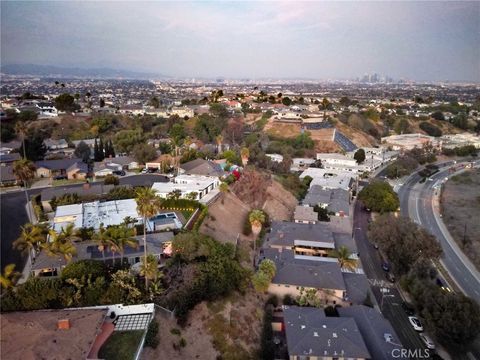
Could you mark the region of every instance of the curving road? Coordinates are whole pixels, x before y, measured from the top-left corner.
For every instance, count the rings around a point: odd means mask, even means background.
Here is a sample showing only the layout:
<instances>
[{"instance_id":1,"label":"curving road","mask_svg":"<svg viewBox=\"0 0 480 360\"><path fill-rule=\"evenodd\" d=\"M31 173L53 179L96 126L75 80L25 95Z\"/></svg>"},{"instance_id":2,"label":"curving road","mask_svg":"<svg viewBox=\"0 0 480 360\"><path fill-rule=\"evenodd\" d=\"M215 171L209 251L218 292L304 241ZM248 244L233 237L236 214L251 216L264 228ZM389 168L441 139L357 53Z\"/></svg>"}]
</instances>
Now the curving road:
<instances>
[{"instance_id":1,"label":"curving road","mask_svg":"<svg viewBox=\"0 0 480 360\"><path fill-rule=\"evenodd\" d=\"M443 166L439 172L430 177L433 180L428 180L423 183L419 183L421 177L416 173L409 177L398 192L402 215L409 217L436 237L442 247L444 253L441 262L461 290L468 296L480 303L480 275L474 266L459 248L448 232L440 217L438 206L438 198L442 181L452 175L449 171L450 166ZM480 160L475 163L479 164Z\"/></svg>"}]
</instances>

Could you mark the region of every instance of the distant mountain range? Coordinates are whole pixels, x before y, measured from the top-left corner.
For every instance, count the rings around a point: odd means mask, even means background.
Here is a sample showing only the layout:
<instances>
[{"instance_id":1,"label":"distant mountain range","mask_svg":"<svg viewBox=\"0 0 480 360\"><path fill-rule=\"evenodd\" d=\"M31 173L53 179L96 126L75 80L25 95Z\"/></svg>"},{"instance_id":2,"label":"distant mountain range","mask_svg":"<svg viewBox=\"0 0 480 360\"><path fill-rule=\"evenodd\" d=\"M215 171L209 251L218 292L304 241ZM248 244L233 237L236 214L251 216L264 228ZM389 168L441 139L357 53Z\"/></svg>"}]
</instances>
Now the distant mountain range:
<instances>
[{"instance_id":1,"label":"distant mountain range","mask_svg":"<svg viewBox=\"0 0 480 360\"><path fill-rule=\"evenodd\" d=\"M31 75L45 77L68 77L91 78L108 78L149 79L169 78L169 77L161 74L139 72L126 70L107 68L87 68L67 67L63 67L47 65L23 64L9 64L0 66L0 72L5 74L14 75Z\"/></svg>"}]
</instances>

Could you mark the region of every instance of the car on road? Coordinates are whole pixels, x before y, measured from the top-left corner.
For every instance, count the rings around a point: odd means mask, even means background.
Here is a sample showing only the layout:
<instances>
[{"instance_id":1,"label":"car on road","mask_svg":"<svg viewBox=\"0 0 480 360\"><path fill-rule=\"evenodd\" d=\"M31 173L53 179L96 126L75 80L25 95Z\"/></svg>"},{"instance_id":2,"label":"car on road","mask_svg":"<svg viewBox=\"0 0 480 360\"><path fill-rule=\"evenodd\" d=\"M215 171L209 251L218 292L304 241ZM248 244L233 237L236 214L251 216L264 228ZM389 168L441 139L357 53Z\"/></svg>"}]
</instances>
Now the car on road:
<instances>
[{"instance_id":1,"label":"car on road","mask_svg":"<svg viewBox=\"0 0 480 360\"><path fill-rule=\"evenodd\" d=\"M415 314L415 310L414 309L411 305L404 301L403 301L401 305L403 309L408 316L413 316Z\"/></svg>"},{"instance_id":2,"label":"car on road","mask_svg":"<svg viewBox=\"0 0 480 360\"><path fill-rule=\"evenodd\" d=\"M424 333L423 332L419 334L420 338L427 348L433 350L435 349L435 345L432 339Z\"/></svg>"},{"instance_id":3,"label":"car on road","mask_svg":"<svg viewBox=\"0 0 480 360\"><path fill-rule=\"evenodd\" d=\"M395 283L395 277L392 273L388 272L386 273L386 277L391 283Z\"/></svg>"},{"instance_id":4,"label":"car on road","mask_svg":"<svg viewBox=\"0 0 480 360\"><path fill-rule=\"evenodd\" d=\"M390 264L389 266L388 262L384 261L383 263L382 261L382 268L384 271L389 272L390 270Z\"/></svg>"},{"instance_id":5,"label":"car on road","mask_svg":"<svg viewBox=\"0 0 480 360\"><path fill-rule=\"evenodd\" d=\"M423 331L423 326L418 318L414 316L409 316L408 319L410 323L414 329L414 330L419 331Z\"/></svg>"}]
</instances>

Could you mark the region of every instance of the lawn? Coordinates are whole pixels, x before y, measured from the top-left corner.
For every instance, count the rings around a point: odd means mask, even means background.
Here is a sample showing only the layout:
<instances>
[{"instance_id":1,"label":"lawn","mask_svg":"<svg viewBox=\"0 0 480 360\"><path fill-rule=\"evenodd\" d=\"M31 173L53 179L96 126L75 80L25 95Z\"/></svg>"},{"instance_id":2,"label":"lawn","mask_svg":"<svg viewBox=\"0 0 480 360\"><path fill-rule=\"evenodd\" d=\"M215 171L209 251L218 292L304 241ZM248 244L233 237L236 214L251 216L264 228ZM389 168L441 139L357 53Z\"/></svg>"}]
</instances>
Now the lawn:
<instances>
[{"instance_id":1,"label":"lawn","mask_svg":"<svg viewBox=\"0 0 480 360\"><path fill-rule=\"evenodd\" d=\"M63 179L65 180L53 180L52 185L53 186L62 186L72 184L85 183L86 180L77 179L73 180L69 180Z\"/></svg>"},{"instance_id":2,"label":"lawn","mask_svg":"<svg viewBox=\"0 0 480 360\"><path fill-rule=\"evenodd\" d=\"M196 210L181 210L181 212L184 217L186 222L188 222L188 221L194 212Z\"/></svg>"},{"instance_id":3,"label":"lawn","mask_svg":"<svg viewBox=\"0 0 480 360\"><path fill-rule=\"evenodd\" d=\"M135 354L137 350L144 332L144 330L136 330L134 331L114 331L112 335L108 338L106 342L101 348L99 352L99 358L107 360L130 360L134 359Z\"/></svg>"}]
</instances>

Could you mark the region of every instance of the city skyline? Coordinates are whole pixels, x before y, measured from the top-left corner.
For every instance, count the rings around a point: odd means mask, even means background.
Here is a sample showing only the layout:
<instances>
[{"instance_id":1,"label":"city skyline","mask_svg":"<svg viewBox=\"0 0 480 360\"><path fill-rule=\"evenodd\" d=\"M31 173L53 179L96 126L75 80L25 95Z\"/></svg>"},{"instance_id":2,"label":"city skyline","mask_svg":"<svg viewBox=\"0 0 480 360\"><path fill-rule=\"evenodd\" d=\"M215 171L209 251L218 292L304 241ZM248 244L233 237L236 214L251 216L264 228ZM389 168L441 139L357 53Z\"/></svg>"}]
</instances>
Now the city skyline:
<instances>
[{"instance_id":1,"label":"city skyline","mask_svg":"<svg viewBox=\"0 0 480 360\"><path fill-rule=\"evenodd\" d=\"M363 2L359 3L337 2L266 2L230 3L208 2L187 3L155 2L151 3L129 2L125 3L31 2L1 2L1 64L35 64L85 68L110 68L162 74L175 77L277 78L350 79L361 77L365 73L385 74L397 79L406 78L418 81L480 81L480 22L480 2L416 2L394 3Z\"/></svg>"}]
</instances>

